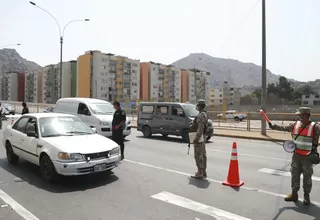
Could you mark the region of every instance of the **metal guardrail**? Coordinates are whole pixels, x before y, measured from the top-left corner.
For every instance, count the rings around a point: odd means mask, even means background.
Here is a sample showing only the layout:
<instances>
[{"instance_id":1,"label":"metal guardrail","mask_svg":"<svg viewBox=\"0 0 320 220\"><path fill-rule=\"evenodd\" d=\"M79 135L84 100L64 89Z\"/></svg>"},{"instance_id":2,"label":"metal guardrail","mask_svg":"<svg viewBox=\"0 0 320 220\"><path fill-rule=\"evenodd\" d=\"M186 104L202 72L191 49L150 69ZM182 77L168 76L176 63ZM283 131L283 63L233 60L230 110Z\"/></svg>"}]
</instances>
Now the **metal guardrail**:
<instances>
[{"instance_id":1,"label":"metal guardrail","mask_svg":"<svg viewBox=\"0 0 320 220\"><path fill-rule=\"evenodd\" d=\"M225 114L225 111L207 111L208 116L213 122L213 126L216 128L231 128L250 131L251 130L261 130L261 120L263 119L260 112L236 112L236 114L243 115L241 114L248 116L243 120L239 121L235 121L233 118L229 119L218 117L218 114ZM271 121L279 125L287 125L294 122L298 117L292 113L267 112L266 113ZM34 113L42 112L46 108L55 106L53 104L37 103L30 103L26 102L29 109L29 112ZM0 103L8 103L12 105L15 109L16 113L18 114L22 112L22 102L16 102L10 101L0 100ZM131 118L132 122L137 120L137 108L125 108L127 115ZM320 113L312 113L311 118L314 121L320 121Z\"/></svg>"}]
</instances>

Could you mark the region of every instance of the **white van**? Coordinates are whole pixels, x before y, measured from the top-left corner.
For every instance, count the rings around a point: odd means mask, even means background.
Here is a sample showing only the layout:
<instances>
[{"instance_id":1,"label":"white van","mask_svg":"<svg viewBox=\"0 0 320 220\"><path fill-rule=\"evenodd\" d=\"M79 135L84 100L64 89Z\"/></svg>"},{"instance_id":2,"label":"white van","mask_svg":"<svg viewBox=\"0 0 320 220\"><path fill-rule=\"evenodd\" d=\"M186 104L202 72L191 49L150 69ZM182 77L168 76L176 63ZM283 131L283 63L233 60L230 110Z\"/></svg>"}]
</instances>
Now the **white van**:
<instances>
[{"instance_id":1,"label":"white van","mask_svg":"<svg viewBox=\"0 0 320 220\"><path fill-rule=\"evenodd\" d=\"M112 137L112 123L114 111L115 111L113 105L109 102L102 100L90 98L62 98L57 101L54 108L52 112L61 113L66 113L75 115L79 117L87 124L91 127L96 127L97 133L103 136L108 137ZM124 132L125 137L131 135L131 123L127 116Z\"/></svg>"}]
</instances>

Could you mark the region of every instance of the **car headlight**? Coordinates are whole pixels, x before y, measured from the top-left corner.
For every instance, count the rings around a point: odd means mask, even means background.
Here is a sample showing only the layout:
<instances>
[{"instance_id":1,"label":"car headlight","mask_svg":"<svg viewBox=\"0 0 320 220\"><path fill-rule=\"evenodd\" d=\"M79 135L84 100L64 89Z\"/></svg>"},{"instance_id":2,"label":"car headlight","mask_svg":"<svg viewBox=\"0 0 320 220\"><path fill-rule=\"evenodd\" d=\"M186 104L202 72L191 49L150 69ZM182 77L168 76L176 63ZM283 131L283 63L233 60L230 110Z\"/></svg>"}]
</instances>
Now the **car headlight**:
<instances>
[{"instance_id":1,"label":"car headlight","mask_svg":"<svg viewBox=\"0 0 320 220\"><path fill-rule=\"evenodd\" d=\"M61 160L70 161L83 161L85 160L85 156L81 154L75 153L68 154L68 153L61 152L58 154L58 158Z\"/></svg>"},{"instance_id":2,"label":"car headlight","mask_svg":"<svg viewBox=\"0 0 320 220\"><path fill-rule=\"evenodd\" d=\"M105 121L100 121L100 125L109 126L109 122Z\"/></svg>"},{"instance_id":3,"label":"car headlight","mask_svg":"<svg viewBox=\"0 0 320 220\"><path fill-rule=\"evenodd\" d=\"M120 147L119 146L114 148L110 151L109 155L110 153L110 156L117 155L121 154L120 153Z\"/></svg>"}]
</instances>

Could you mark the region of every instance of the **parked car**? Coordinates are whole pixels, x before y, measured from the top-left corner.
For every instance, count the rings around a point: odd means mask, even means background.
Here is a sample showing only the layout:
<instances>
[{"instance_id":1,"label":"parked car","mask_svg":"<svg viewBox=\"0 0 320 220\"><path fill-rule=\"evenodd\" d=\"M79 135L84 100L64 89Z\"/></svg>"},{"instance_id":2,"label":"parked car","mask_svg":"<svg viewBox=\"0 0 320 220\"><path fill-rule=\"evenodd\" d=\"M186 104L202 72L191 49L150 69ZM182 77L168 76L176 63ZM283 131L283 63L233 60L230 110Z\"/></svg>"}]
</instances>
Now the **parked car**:
<instances>
[{"instance_id":1,"label":"parked car","mask_svg":"<svg viewBox=\"0 0 320 220\"><path fill-rule=\"evenodd\" d=\"M12 164L16 164L20 157L39 166L42 175L45 180L50 182L55 180L58 175L70 176L73 175L83 175L105 171L109 171L118 166L121 157L120 152L120 148L117 143L96 133L94 128L92 129L82 121L79 117L68 114L46 113L35 113L31 114L26 114L22 116L12 125L7 126L3 133L3 144L6 149L7 161Z\"/></svg>"},{"instance_id":2,"label":"parked car","mask_svg":"<svg viewBox=\"0 0 320 220\"><path fill-rule=\"evenodd\" d=\"M62 113L66 113L75 115L81 118L85 123L91 127L95 127L97 129L97 133L103 136L108 137L112 137L112 123L114 111L115 111L113 105L109 102L102 100L90 98L62 98L57 101L54 108L52 112ZM131 135L131 122L127 116L124 131L124 137Z\"/></svg>"},{"instance_id":3,"label":"parked car","mask_svg":"<svg viewBox=\"0 0 320 220\"><path fill-rule=\"evenodd\" d=\"M234 119L236 121L241 121L247 118L247 115L245 114L236 113L239 111L235 110L229 110L227 111L226 111L225 115L222 113L218 114L217 117L217 118L222 119Z\"/></svg>"},{"instance_id":4,"label":"parked car","mask_svg":"<svg viewBox=\"0 0 320 220\"><path fill-rule=\"evenodd\" d=\"M189 142L189 137L188 133L190 123L200 112L196 109L196 105L185 103L158 102L142 102L139 107L137 125L137 130L142 132L145 137L150 137L154 134L161 134L166 137L166 136L171 135L181 136L185 142ZM213 135L213 129L212 120L209 119L207 126L207 142Z\"/></svg>"},{"instance_id":5,"label":"parked car","mask_svg":"<svg viewBox=\"0 0 320 220\"><path fill-rule=\"evenodd\" d=\"M15 115L15 108L10 104L6 103L2 103L3 113L5 115Z\"/></svg>"},{"instance_id":6,"label":"parked car","mask_svg":"<svg viewBox=\"0 0 320 220\"><path fill-rule=\"evenodd\" d=\"M53 112L54 107L52 106L47 108L46 108L41 112L45 113L49 113Z\"/></svg>"}]
</instances>

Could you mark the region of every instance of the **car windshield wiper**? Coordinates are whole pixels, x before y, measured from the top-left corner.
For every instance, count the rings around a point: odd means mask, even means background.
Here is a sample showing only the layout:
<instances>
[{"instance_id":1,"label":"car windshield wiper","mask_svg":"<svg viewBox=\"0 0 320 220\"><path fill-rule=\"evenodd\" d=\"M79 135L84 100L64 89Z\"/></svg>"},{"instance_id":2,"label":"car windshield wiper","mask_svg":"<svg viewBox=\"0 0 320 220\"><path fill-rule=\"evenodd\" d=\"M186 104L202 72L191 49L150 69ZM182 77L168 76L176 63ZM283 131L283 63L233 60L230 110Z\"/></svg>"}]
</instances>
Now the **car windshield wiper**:
<instances>
[{"instance_id":1,"label":"car windshield wiper","mask_svg":"<svg viewBox=\"0 0 320 220\"><path fill-rule=\"evenodd\" d=\"M70 134L93 134L89 132L76 131L70 131L65 133Z\"/></svg>"},{"instance_id":2,"label":"car windshield wiper","mask_svg":"<svg viewBox=\"0 0 320 220\"><path fill-rule=\"evenodd\" d=\"M65 136L73 136L69 134L49 134L51 135L42 136L45 137L52 137Z\"/></svg>"}]
</instances>

